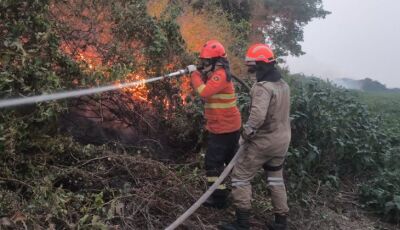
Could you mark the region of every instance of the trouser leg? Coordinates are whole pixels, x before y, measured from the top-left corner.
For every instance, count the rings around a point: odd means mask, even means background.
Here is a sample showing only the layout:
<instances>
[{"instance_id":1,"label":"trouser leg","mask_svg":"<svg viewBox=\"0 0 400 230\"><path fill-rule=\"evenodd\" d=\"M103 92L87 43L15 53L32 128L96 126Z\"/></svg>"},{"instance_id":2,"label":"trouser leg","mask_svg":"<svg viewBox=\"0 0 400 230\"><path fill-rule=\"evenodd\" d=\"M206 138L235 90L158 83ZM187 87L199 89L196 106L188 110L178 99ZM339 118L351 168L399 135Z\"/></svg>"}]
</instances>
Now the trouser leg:
<instances>
[{"instance_id":1,"label":"trouser leg","mask_svg":"<svg viewBox=\"0 0 400 230\"><path fill-rule=\"evenodd\" d=\"M225 159L224 161L225 165L228 165L238 150L238 143L240 136L240 132L238 131L231 133L228 136L226 143L227 146L225 154Z\"/></svg>"},{"instance_id":2,"label":"trouser leg","mask_svg":"<svg viewBox=\"0 0 400 230\"><path fill-rule=\"evenodd\" d=\"M274 213L282 214L286 214L290 211L289 210L287 202L287 194L282 174L282 170L275 172L267 172L268 177L267 178L268 184L268 188L270 192L271 196L272 204L274 209Z\"/></svg>"},{"instance_id":3,"label":"trouser leg","mask_svg":"<svg viewBox=\"0 0 400 230\"><path fill-rule=\"evenodd\" d=\"M231 160L235 152L237 144L239 137L239 132L233 132L235 133L221 134L210 134L208 141L208 148L206 154L205 161L205 165L208 187L210 187L218 178L222 172L225 166L226 162ZM218 208L222 208L226 206L226 202L228 194L225 183L222 183L215 191L204 205Z\"/></svg>"},{"instance_id":4,"label":"trouser leg","mask_svg":"<svg viewBox=\"0 0 400 230\"><path fill-rule=\"evenodd\" d=\"M283 215L287 215L289 211L287 200L287 194L284 182L283 173L283 168L284 158L278 157L274 157L268 162L263 166L267 176L267 183L271 196L272 204L274 209L274 213Z\"/></svg>"},{"instance_id":5,"label":"trouser leg","mask_svg":"<svg viewBox=\"0 0 400 230\"><path fill-rule=\"evenodd\" d=\"M250 145L246 145L241 149L245 152L242 153L233 169L231 177L232 185L232 196L234 204L238 209L247 210L251 210L251 201L252 193L251 180L253 179L257 172L268 159L268 157L262 155L254 146Z\"/></svg>"}]
</instances>

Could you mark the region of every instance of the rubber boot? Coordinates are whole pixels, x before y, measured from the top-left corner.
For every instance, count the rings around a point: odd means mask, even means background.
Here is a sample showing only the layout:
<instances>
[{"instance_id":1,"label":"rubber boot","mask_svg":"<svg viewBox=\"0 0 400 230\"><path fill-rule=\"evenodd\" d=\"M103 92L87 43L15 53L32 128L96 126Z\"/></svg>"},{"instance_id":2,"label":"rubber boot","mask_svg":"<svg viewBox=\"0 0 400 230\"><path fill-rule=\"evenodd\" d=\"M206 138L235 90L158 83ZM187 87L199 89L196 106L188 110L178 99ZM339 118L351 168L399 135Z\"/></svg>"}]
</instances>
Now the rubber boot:
<instances>
[{"instance_id":1,"label":"rubber boot","mask_svg":"<svg viewBox=\"0 0 400 230\"><path fill-rule=\"evenodd\" d=\"M287 215L275 214L275 221L272 223L267 225L268 229L269 230L286 230L287 228Z\"/></svg>"},{"instance_id":2,"label":"rubber boot","mask_svg":"<svg viewBox=\"0 0 400 230\"><path fill-rule=\"evenodd\" d=\"M203 204L203 206L208 207L219 209L223 209L228 207L228 203L227 200L229 192L225 189L218 189L214 191L214 192Z\"/></svg>"},{"instance_id":3,"label":"rubber boot","mask_svg":"<svg viewBox=\"0 0 400 230\"><path fill-rule=\"evenodd\" d=\"M249 219L250 217L250 212L249 210L245 210L237 209L236 212L236 221L219 226L219 229L224 230L246 230L250 229Z\"/></svg>"}]
</instances>

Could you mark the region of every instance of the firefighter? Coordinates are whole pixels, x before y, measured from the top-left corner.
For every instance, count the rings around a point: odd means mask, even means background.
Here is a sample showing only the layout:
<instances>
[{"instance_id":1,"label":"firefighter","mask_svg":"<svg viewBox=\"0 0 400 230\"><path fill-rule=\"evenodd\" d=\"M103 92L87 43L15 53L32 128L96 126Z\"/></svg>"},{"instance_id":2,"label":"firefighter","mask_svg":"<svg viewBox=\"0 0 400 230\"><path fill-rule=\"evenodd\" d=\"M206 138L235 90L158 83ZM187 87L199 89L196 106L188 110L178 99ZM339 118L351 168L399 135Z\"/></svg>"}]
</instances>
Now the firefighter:
<instances>
[{"instance_id":1,"label":"firefighter","mask_svg":"<svg viewBox=\"0 0 400 230\"><path fill-rule=\"evenodd\" d=\"M274 55L270 47L264 44L255 44L248 49L245 60L249 73L255 73L257 81L253 86L251 90L251 100L250 115L247 122L244 124L239 143L243 146L243 151L232 171L231 179L232 185L232 194L233 202L236 208L236 220L232 223L220 226L220 229L231 230L240 229L249 229L249 219L251 207L252 188L250 183L259 169L263 168L266 174L268 188L271 196L275 221L268 225L268 229L273 230L282 230L287 229L287 217L289 210L287 203L287 196L282 172L286 154L288 149L291 137L291 132L289 115L290 109L290 90L288 85L282 78L275 66L276 63Z\"/></svg>"},{"instance_id":2,"label":"firefighter","mask_svg":"<svg viewBox=\"0 0 400 230\"><path fill-rule=\"evenodd\" d=\"M215 40L209 40L202 48L200 54L200 66L198 66L198 71L191 72L191 82L193 87L204 101L206 128L208 132L208 144L205 156L205 167L208 185L209 187L216 181L226 165L230 162L236 151L238 141L240 137L241 119L240 113L237 105L235 91L225 49L221 43ZM220 209L227 207L227 197L229 193L226 188L225 184L221 184L204 204L206 206ZM188 66L189 72L194 70L193 66Z\"/></svg>"}]
</instances>

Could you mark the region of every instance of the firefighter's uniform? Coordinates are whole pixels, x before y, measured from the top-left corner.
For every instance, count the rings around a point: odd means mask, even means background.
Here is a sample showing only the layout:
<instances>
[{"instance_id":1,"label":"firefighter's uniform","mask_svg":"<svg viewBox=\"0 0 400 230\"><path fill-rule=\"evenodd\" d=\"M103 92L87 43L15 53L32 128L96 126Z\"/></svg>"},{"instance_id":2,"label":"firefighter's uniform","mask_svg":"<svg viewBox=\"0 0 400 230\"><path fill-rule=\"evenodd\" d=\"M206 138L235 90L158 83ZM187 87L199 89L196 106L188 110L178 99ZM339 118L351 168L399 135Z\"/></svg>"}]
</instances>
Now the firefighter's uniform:
<instances>
[{"instance_id":1,"label":"firefighter's uniform","mask_svg":"<svg viewBox=\"0 0 400 230\"><path fill-rule=\"evenodd\" d=\"M241 143L241 153L231 175L233 200L236 207L236 221L222 225L220 229L229 230L245 230L250 229L250 224L249 219L250 215L252 191L250 182L261 168L265 170L268 187L270 192L275 215L275 219L273 223L268 224L268 230L287 230L287 215L289 211L287 203L287 195L282 173L283 165L290 141L291 137L291 132L289 115L290 109L290 89L275 66L276 60L272 50L267 44L255 44L249 47L245 59L249 74L254 72L257 82L253 86L251 90L251 102L250 115L247 122L243 127Z\"/></svg>"},{"instance_id":2,"label":"firefighter's uniform","mask_svg":"<svg viewBox=\"0 0 400 230\"><path fill-rule=\"evenodd\" d=\"M288 214L288 210L286 191L282 175L282 168L289 145L291 134L289 117L290 103L290 91L288 85L282 80L275 82L262 81L255 84L251 91L251 109L250 116L243 128L256 130L255 134L248 140L244 144L244 151L235 166L232 173L232 192L234 203L237 208L247 210L251 209L251 186L250 182L259 169L263 167L267 174L267 180L275 213L284 214Z\"/></svg>"},{"instance_id":3,"label":"firefighter's uniform","mask_svg":"<svg viewBox=\"0 0 400 230\"><path fill-rule=\"evenodd\" d=\"M227 79L226 70L218 65L214 71L209 73L205 83L203 80L200 72L196 71L191 74L191 80L194 88L204 100L206 127L208 131L208 145L205 160L205 165L207 180L210 187L215 182L223 170L226 164L228 164L234 155L237 148L237 144L240 136L241 118L239 110L237 106L235 91L233 83ZM224 184L221 184L209 199L210 205L221 209L225 206L228 193Z\"/></svg>"}]
</instances>

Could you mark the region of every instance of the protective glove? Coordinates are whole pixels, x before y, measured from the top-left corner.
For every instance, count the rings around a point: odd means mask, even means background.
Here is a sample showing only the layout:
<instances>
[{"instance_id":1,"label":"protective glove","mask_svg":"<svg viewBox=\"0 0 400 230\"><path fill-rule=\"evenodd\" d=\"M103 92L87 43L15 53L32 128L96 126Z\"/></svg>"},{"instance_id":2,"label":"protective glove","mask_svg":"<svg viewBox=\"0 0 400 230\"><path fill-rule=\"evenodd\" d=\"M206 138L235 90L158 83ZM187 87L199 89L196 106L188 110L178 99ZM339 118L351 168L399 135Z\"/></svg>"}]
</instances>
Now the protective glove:
<instances>
[{"instance_id":1,"label":"protective glove","mask_svg":"<svg viewBox=\"0 0 400 230\"><path fill-rule=\"evenodd\" d=\"M248 140L252 138L256 133L256 130L255 130L251 127L250 126L245 124L244 126L243 124L243 130L242 128L241 136L244 140Z\"/></svg>"},{"instance_id":2,"label":"protective glove","mask_svg":"<svg viewBox=\"0 0 400 230\"><path fill-rule=\"evenodd\" d=\"M244 140L242 136L241 136L239 140L239 146L241 146L247 141Z\"/></svg>"},{"instance_id":3,"label":"protective glove","mask_svg":"<svg viewBox=\"0 0 400 230\"><path fill-rule=\"evenodd\" d=\"M186 67L186 70L189 72L187 73L191 73L197 70L197 67L194 65L190 65Z\"/></svg>"}]
</instances>

